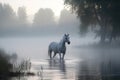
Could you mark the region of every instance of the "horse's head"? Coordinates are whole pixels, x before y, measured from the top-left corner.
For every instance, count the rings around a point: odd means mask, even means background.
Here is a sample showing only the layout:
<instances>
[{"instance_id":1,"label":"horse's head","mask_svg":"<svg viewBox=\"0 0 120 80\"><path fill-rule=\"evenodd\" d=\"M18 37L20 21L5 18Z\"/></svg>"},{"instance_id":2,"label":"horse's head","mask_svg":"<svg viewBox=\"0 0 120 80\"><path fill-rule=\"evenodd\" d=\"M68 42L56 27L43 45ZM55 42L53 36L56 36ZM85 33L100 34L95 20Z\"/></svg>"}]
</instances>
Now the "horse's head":
<instances>
[{"instance_id":1,"label":"horse's head","mask_svg":"<svg viewBox=\"0 0 120 80\"><path fill-rule=\"evenodd\" d=\"M70 43L70 39L69 34L64 34L64 41L68 43L69 45Z\"/></svg>"}]
</instances>

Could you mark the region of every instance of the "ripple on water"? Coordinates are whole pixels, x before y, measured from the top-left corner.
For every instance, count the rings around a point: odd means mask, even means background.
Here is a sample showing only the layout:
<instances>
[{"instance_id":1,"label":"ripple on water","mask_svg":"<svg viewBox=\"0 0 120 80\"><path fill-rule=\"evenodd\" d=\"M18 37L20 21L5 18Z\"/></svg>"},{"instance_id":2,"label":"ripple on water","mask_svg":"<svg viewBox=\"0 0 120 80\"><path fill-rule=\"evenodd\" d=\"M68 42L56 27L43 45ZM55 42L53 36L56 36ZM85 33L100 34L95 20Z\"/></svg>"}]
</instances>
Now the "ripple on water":
<instances>
[{"instance_id":1,"label":"ripple on water","mask_svg":"<svg viewBox=\"0 0 120 80\"><path fill-rule=\"evenodd\" d=\"M41 76L45 79L56 80L54 79L61 80L75 80L76 70L78 63L82 60L78 59L67 59L63 60L57 59L51 59L53 60L49 59L41 59L37 60L32 60L32 71L34 71L39 79Z\"/></svg>"}]
</instances>

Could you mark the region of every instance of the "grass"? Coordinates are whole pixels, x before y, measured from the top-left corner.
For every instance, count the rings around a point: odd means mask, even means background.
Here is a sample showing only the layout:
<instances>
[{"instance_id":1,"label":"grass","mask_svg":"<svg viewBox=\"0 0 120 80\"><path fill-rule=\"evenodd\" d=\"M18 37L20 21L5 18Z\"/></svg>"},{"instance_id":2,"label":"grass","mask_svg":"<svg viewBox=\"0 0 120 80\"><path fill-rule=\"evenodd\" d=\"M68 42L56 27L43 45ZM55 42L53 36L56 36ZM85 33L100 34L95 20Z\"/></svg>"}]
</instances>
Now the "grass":
<instances>
[{"instance_id":1,"label":"grass","mask_svg":"<svg viewBox=\"0 0 120 80\"><path fill-rule=\"evenodd\" d=\"M19 63L17 63L17 55L15 53L11 55L10 55L4 51L5 50L0 49L0 80L8 77L12 77L23 76L32 76L36 74L32 72L30 72L31 64L30 58L29 60L23 60Z\"/></svg>"}]
</instances>

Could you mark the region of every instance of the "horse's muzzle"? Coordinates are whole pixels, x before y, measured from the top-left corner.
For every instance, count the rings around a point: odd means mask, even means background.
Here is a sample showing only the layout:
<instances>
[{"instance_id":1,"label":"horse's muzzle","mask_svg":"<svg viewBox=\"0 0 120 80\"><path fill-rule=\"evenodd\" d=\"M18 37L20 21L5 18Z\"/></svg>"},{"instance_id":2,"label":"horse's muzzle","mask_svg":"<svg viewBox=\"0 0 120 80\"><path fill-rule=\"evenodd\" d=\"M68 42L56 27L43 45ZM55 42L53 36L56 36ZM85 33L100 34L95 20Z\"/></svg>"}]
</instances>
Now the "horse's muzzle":
<instances>
[{"instance_id":1,"label":"horse's muzzle","mask_svg":"<svg viewBox=\"0 0 120 80\"><path fill-rule=\"evenodd\" d=\"M67 43L70 44L70 42Z\"/></svg>"}]
</instances>

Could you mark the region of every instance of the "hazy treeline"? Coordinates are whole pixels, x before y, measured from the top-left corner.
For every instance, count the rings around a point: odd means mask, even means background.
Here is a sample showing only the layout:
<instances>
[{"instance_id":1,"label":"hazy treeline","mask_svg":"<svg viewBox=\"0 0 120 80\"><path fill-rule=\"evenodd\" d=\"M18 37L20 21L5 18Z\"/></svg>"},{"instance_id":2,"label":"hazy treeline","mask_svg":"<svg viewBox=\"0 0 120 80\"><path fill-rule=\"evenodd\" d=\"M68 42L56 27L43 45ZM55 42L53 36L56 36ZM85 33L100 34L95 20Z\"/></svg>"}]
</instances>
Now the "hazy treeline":
<instances>
[{"instance_id":1,"label":"hazy treeline","mask_svg":"<svg viewBox=\"0 0 120 80\"><path fill-rule=\"evenodd\" d=\"M48 34L48 33L51 34L55 34L59 33L64 32L65 29L65 32L76 32L77 28L74 27L80 26L79 25L79 24L78 20L77 20L75 15L70 13L69 11L64 9L64 10L61 11L61 14L59 20L56 20L54 13L50 8L43 9L41 8L33 15L33 19L31 23L28 19L31 16L28 16L26 12L26 8L24 7L19 7L16 13L9 4L4 4L0 3L0 36L7 36L11 35L15 36L20 35L33 35ZM67 29L68 28L70 29Z\"/></svg>"}]
</instances>

